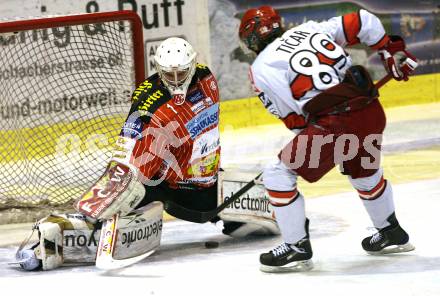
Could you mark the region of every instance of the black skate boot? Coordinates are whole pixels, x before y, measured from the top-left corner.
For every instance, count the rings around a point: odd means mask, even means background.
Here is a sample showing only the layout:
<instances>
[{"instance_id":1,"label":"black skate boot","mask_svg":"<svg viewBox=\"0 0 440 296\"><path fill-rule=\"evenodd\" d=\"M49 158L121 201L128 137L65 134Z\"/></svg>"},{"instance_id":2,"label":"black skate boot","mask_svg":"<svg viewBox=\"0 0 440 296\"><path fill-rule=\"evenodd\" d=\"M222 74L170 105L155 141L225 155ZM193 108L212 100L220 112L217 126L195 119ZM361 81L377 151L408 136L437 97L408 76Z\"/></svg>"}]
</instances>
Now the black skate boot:
<instances>
[{"instance_id":1,"label":"black skate boot","mask_svg":"<svg viewBox=\"0 0 440 296\"><path fill-rule=\"evenodd\" d=\"M365 238L362 242L362 246L364 250L368 253L373 255L394 253L407 252L414 250L416 248L411 244L409 242L409 237L407 233L401 228L396 218L395 213L392 213L386 220L391 224L384 228L378 230L378 232L371 236Z\"/></svg>"},{"instance_id":2,"label":"black skate boot","mask_svg":"<svg viewBox=\"0 0 440 296\"><path fill-rule=\"evenodd\" d=\"M267 253L260 254L260 261L261 265L260 270L264 272L292 272L307 271L313 268L313 263L311 259L313 254L309 238L309 220L306 219L305 227L306 231L306 236L301 240L295 244L284 243L277 247Z\"/></svg>"}]
</instances>

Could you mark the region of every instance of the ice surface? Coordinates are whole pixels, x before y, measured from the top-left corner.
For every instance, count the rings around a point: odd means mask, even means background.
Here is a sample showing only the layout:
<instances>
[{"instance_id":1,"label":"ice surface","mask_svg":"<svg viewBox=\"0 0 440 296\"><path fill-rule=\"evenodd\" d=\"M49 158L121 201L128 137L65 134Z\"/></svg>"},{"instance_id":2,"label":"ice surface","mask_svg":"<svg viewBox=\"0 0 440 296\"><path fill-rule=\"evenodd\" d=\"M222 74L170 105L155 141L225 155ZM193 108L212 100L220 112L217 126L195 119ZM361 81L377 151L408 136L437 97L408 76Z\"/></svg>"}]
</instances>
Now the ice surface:
<instances>
[{"instance_id":1,"label":"ice surface","mask_svg":"<svg viewBox=\"0 0 440 296\"><path fill-rule=\"evenodd\" d=\"M91 293L111 291L114 296L116 291L131 289L143 295L277 295L281 293L291 295L426 295L440 295L440 258L438 228L440 224L439 212L440 206L440 179L394 186L397 217L410 235L410 240L416 247L415 252L382 256L366 255L360 245L361 239L371 233L365 228L371 224L356 193L350 193L306 199L306 212L311 221L310 226L315 268L307 273L266 274L259 271L258 255L280 243L280 237L245 239L230 238L221 234L221 225L197 224L180 221L167 222L164 226L162 245L157 253L137 264L122 270L110 272L97 271L93 266L77 267L68 267L48 272L24 272L5 264L13 257L15 250L10 248L0 249L0 286L44 294L57 290L67 294L78 294L85 291L81 285L87 285L86 291ZM218 241L221 245L215 249L205 249L204 241Z\"/></svg>"}]
</instances>

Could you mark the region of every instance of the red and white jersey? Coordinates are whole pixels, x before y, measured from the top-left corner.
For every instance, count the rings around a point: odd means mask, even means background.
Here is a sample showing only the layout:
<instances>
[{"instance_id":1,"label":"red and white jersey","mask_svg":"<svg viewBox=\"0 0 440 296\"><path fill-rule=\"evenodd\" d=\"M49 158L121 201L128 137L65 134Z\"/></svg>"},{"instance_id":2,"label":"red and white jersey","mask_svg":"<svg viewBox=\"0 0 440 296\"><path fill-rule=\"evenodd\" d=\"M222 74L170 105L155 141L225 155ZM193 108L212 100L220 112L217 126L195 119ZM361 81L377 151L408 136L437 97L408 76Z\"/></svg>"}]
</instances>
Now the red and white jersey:
<instances>
[{"instance_id":1,"label":"red and white jersey","mask_svg":"<svg viewBox=\"0 0 440 296\"><path fill-rule=\"evenodd\" d=\"M281 119L289 129L300 128L304 127L306 114L303 110L303 106L316 95L342 81L346 71L352 64L352 59L342 47L363 43L374 49L382 48L389 40L380 21L377 17L365 10L361 10L356 13L335 17L320 23L310 21L289 30L266 47L258 56L252 65L249 73L254 89L268 111Z\"/></svg>"},{"instance_id":2,"label":"red and white jersey","mask_svg":"<svg viewBox=\"0 0 440 296\"><path fill-rule=\"evenodd\" d=\"M199 188L212 186L217 180L220 156L219 121L219 92L216 79L206 66L198 64L193 78L190 84L184 102L180 97L172 96L156 74L150 77L135 90L132 97L133 103L129 114L117 143L113 158L120 162L136 166L140 172L139 180L148 186L154 186L163 181L167 182L171 188Z\"/></svg>"}]
</instances>

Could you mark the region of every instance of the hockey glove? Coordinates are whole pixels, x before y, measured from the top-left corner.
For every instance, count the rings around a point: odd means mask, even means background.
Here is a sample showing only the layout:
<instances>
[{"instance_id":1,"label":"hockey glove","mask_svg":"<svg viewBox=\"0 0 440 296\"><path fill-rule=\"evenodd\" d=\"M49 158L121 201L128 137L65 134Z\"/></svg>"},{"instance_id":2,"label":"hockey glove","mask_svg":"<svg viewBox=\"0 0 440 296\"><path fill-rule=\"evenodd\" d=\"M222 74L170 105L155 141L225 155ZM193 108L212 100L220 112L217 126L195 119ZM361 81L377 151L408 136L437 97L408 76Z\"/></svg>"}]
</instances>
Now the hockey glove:
<instances>
[{"instance_id":1,"label":"hockey glove","mask_svg":"<svg viewBox=\"0 0 440 296\"><path fill-rule=\"evenodd\" d=\"M145 193L145 189L142 183L137 180L138 170L133 166L128 166L116 161L111 161L104 173L95 185L94 185L76 201L75 208L81 213L88 217L90 221L109 219L115 214L118 213L122 216L126 215L138 205L144 197Z\"/></svg>"},{"instance_id":2,"label":"hockey glove","mask_svg":"<svg viewBox=\"0 0 440 296\"><path fill-rule=\"evenodd\" d=\"M380 55L385 68L390 75L396 80L399 81L403 80L408 81L409 77L418 65L416 57L406 50L405 41L399 36L393 35L389 35L390 41L383 47L378 51L379 55Z\"/></svg>"}]
</instances>

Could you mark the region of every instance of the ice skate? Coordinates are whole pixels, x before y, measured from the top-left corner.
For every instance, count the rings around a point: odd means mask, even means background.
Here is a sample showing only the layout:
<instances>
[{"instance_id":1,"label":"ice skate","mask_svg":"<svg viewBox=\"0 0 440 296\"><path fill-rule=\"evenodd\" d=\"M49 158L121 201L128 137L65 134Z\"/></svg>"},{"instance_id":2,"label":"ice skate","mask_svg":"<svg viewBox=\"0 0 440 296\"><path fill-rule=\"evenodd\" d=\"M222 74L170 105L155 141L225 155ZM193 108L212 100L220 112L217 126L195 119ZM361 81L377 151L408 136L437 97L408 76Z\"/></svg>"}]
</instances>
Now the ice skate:
<instances>
[{"instance_id":1,"label":"ice skate","mask_svg":"<svg viewBox=\"0 0 440 296\"><path fill-rule=\"evenodd\" d=\"M402 229L397 220L394 213L386 220L392 225L390 225L380 230L371 236L364 238L362 244L363 249L368 253L374 255L407 252L414 250L416 248L411 244L409 242L409 237L407 233Z\"/></svg>"},{"instance_id":2,"label":"ice skate","mask_svg":"<svg viewBox=\"0 0 440 296\"><path fill-rule=\"evenodd\" d=\"M301 240L295 244L283 243L267 253L260 254L260 261L261 265L260 270L264 272L298 272L311 270L313 267L313 263L311 259L313 254L309 238L309 221L307 218L305 226L307 235Z\"/></svg>"}]
</instances>

